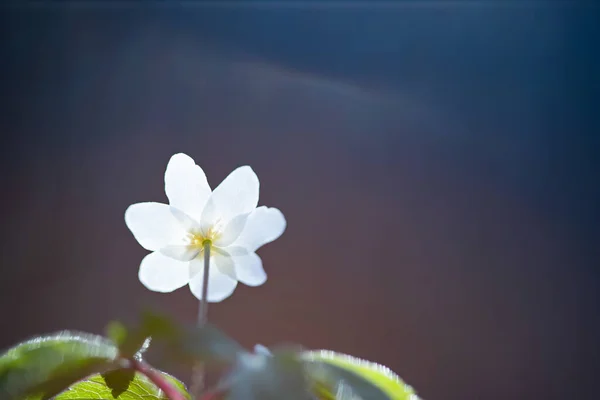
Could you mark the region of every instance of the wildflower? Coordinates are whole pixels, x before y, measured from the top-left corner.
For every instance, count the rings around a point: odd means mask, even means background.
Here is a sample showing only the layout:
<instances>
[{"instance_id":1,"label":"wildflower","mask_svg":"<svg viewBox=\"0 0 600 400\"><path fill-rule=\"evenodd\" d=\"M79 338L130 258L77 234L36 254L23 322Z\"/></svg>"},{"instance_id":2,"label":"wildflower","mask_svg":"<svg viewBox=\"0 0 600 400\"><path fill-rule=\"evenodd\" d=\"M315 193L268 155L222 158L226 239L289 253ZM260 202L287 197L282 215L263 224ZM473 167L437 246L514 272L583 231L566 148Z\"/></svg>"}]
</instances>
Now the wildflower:
<instances>
[{"instance_id":1,"label":"wildflower","mask_svg":"<svg viewBox=\"0 0 600 400\"><path fill-rule=\"evenodd\" d=\"M160 292L171 292L188 284L191 291L198 299L202 298L205 251L209 251L210 258L207 301L218 302L230 296L236 287L238 281L250 286L262 285L267 279L260 257L254 252L261 246L278 238L285 231L286 221L279 209L262 206L257 208L259 193L259 179L249 166L238 167L212 192L202 169L187 155L180 153L171 157L165 173L165 191L170 204L151 202L138 203L129 206L125 213L125 222L141 246L152 252L142 260L139 271L139 279L150 290Z\"/></svg>"}]
</instances>

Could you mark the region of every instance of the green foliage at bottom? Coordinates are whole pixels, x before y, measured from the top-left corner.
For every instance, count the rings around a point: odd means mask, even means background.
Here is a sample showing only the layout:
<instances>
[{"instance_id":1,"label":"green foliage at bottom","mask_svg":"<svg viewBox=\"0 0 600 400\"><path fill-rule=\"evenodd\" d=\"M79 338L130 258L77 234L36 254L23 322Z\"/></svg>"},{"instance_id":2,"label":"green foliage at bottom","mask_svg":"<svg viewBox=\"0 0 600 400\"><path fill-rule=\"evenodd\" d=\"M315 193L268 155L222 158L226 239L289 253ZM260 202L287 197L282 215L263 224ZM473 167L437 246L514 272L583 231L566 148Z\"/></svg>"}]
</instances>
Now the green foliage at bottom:
<instances>
[{"instance_id":1,"label":"green foliage at bottom","mask_svg":"<svg viewBox=\"0 0 600 400\"><path fill-rule=\"evenodd\" d=\"M90 377L73 385L66 391L55 397L54 400L89 400L91 399L102 400L168 400L164 393L157 388L147 377L137 372L132 376L130 381L127 381L127 370L119 370L103 375L97 374ZM173 377L163 372L163 376L177 386L185 397L190 399L183 384ZM122 385L116 384L120 378Z\"/></svg>"},{"instance_id":2,"label":"green foliage at bottom","mask_svg":"<svg viewBox=\"0 0 600 400\"><path fill-rule=\"evenodd\" d=\"M19 344L0 355L0 400L20 400L26 397L33 397L42 399L49 398L67 388L71 383L97 372L102 372L115 368L114 364L118 354L117 348L108 340L102 337L84 333L66 331L34 338Z\"/></svg>"},{"instance_id":3,"label":"green foliage at bottom","mask_svg":"<svg viewBox=\"0 0 600 400\"><path fill-rule=\"evenodd\" d=\"M320 400L418 400L414 390L387 367L347 355L324 350L306 352L295 346L282 347L251 353L244 349L234 340L211 325L189 328L183 327L167 319L150 315L144 319L141 327L129 330L120 324L112 324L108 330L110 339L95 335L68 331L38 337L19 344L0 355L0 400L170 400L150 379L178 398L191 399L185 386L172 376L152 368L141 359L149 341L148 337L152 337L152 343L162 347L173 362L202 362L205 368L218 367L227 372L212 391L212 395L229 400L312 400L316 397ZM173 387L169 388L165 381L169 381Z\"/></svg>"},{"instance_id":4,"label":"green foliage at bottom","mask_svg":"<svg viewBox=\"0 0 600 400\"><path fill-rule=\"evenodd\" d=\"M312 351L304 353L304 358L313 361L321 361L341 368L357 375L363 378L379 388L392 400L419 400L413 388L408 385L395 373L385 366L340 353L324 350Z\"/></svg>"}]
</instances>

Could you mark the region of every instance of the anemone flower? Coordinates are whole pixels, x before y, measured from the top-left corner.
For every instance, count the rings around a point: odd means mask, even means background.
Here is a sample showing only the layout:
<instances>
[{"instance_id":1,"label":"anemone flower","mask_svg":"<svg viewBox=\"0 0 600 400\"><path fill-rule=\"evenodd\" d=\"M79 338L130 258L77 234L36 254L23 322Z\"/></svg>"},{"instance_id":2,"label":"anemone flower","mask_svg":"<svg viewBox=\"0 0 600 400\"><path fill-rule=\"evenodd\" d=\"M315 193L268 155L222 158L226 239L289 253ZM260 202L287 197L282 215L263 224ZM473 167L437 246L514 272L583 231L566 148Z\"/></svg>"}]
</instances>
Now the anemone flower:
<instances>
[{"instance_id":1,"label":"anemone flower","mask_svg":"<svg viewBox=\"0 0 600 400\"><path fill-rule=\"evenodd\" d=\"M148 289L158 292L171 292L188 284L192 293L199 299L203 298L203 278L208 274L208 282L206 300L210 302L219 302L230 296L236 288L238 281L249 286L260 286L267 278L260 257L255 253L258 248L278 238L285 231L286 221L279 209L262 206L257 208L259 193L259 179L249 166L238 167L212 192L202 169L187 155L180 153L172 156L167 166L165 174L165 192L170 204L151 202L138 203L129 206L125 213L125 222L141 246L152 252L144 257L139 268L139 279ZM209 264L208 271L204 272L206 260Z\"/></svg>"}]
</instances>

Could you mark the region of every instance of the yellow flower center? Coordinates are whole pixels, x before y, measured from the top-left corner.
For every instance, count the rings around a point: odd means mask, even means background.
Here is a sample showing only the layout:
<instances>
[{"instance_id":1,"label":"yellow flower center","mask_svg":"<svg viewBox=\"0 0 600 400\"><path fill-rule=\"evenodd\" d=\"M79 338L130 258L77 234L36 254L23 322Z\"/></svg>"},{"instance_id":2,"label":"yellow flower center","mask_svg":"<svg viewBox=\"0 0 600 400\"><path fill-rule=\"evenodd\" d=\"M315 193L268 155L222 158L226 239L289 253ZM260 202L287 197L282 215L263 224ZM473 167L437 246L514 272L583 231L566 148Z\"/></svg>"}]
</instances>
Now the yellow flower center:
<instances>
[{"instance_id":1,"label":"yellow flower center","mask_svg":"<svg viewBox=\"0 0 600 400\"><path fill-rule=\"evenodd\" d=\"M201 234L190 234L190 245L194 247L201 248L205 247L204 246L205 242L213 242L209 239L205 239Z\"/></svg>"},{"instance_id":2,"label":"yellow flower center","mask_svg":"<svg viewBox=\"0 0 600 400\"><path fill-rule=\"evenodd\" d=\"M202 232L189 232L187 236L188 236L188 241L190 246L200 249L201 253L204 251L206 245L208 245L212 251L213 247L213 242L217 240L221 236L221 232L212 227L206 232L205 236Z\"/></svg>"}]
</instances>

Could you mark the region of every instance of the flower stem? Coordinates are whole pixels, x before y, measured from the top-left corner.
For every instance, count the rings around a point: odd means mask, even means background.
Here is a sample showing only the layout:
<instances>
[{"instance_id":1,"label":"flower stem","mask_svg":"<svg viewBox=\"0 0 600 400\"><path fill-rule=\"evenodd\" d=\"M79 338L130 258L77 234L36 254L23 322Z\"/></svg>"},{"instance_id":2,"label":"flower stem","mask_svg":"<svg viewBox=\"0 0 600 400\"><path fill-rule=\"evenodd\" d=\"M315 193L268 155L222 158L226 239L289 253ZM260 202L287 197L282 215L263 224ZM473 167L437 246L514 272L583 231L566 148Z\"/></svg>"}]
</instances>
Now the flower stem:
<instances>
[{"instance_id":1,"label":"flower stem","mask_svg":"<svg viewBox=\"0 0 600 400\"><path fill-rule=\"evenodd\" d=\"M166 396L171 400L186 400L185 396L170 382L159 372L151 367L143 361L132 358L130 361L132 368L141 373L150 379L159 389L163 391Z\"/></svg>"},{"instance_id":2,"label":"flower stem","mask_svg":"<svg viewBox=\"0 0 600 400\"><path fill-rule=\"evenodd\" d=\"M208 293L208 285L210 265L210 251L212 243L209 239L203 242L204 252L204 265L202 289L202 297L199 303L199 310L197 322L197 326L200 327L206 324L208 319L208 303L207 299ZM193 368L190 390L194 399L199 399L204 385L204 367L201 362L197 362Z\"/></svg>"},{"instance_id":3,"label":"flower stem","mask_svg":"<svg viewBox=\"0 0 600 400\"><path fill-rule=\"evenodd\" d=\"M197 325L200 326L204 325L207 321L208 305L207 297L208 293L208 284L210 265L210 250L212 244L210 240L205 240L203 244L204 250L204 266L203 277L202 294L202 298L200 301L198 318Z\"/></svg>"}]
</instances>

